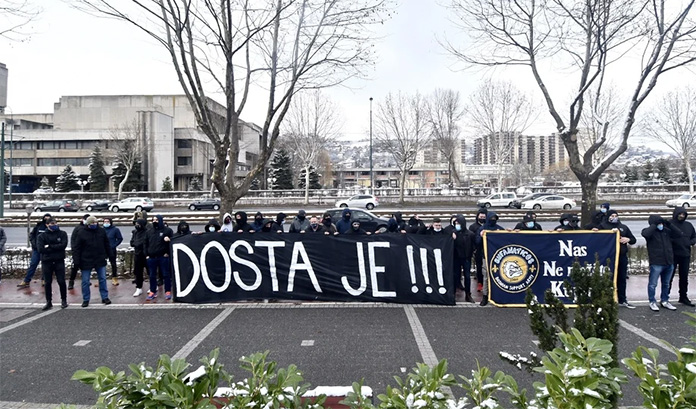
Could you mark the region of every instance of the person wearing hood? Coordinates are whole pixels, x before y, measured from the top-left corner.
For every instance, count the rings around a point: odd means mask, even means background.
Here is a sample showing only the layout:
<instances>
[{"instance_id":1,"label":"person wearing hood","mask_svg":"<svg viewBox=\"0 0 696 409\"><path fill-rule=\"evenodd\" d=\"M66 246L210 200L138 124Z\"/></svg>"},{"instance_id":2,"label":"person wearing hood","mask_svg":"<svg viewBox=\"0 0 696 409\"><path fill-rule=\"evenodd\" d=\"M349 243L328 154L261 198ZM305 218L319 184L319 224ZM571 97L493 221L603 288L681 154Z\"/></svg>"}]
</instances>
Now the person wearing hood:
<instances>
[{"instance_id":1,"label":"person wearing hood","mask_svg":"<svg viewBox=\"0 0 696 409\"><path fill-rule=\"evenodd\" d=\"M82 229L85 228L86 220L91 214L84 214L79 224L73 228L70 239L71 247L74 245L76 238L77 233ZM71 268L68 285L68 290L72 290L74 287L74 282L76 278L78 269L73 259L71 264Z\"/></svg>"},{"instance_id":2,"label":"person wearing hood","mask_svg":"<svg viewBox=\"0 0 696 409\"><path fill-rule=\"evenodd\" d=\"M536 213L532 211L527 211L523 217L522 222L517 223L513 230L518 231L541 231L542 229L541 225L536 222Z\"/></svg>"},{"instance_id":3,"label":"person wearing hood","mask_svg":"<svg viewBox=\"0 0 696 409\"><path fill-rule=\"evenodd\" d=\"M147 211L143 210L139 211L135 211L133 216L132 223L134 227L136 225L138 220L145 220L146 222L146 228L148 228L153 227L147 222L148 220L148 216Z\"/></svg>"},{"instance_id":4,"label":"person wearing hood","mask_svg":"<svg viewBox=\"0 0 696 409\"><path fill-rule=\"evenodd\" d=\"M310 222L307 219L305 210L299 210L297 215L292 222L290 226L289 233L303 233L309 229Z\"/></svg>"},{"instance_id":5,"label":"person wearing hood","mask_svg":"<svg viewBox=\"0 0 696 409\"><path fill-rule=\"evenodd\" d=\"M599 226L601 230L610 230L620 232L619 243L619 252L617 276L617 292L618 302L620 306L631 309L636 308L628 302L626 294L626 281L628 277L628 254L629 250L628 245L634 245L637 241L631 231L627 226L620 222L619 215L615 210L612 209L607 212L606 216L607 220Z\"/></svg>"},{"instance_id":6,"label":"person wearing hood","mask_svg":"<svg viewBox=\"0 0 696 409\"><path fill-rule=\"evenodd\" d=\"M672 245L674 253L674 272L670 281L670 292L674 276L678 274L679 278L679 298L678 302L689 307L695 307L694 303L688 298L688 290L689 272L691 256L691 247L696 244L696 233L692 224L687 220L688 216L686 209L682 207L676 207L673 213L671 227L682 232L682 236L672 239Z\"/></svg>"},{"instance_id":7,"label":"person wearing hood","mask_svg":"<svg viewBox=\"0 0 696 409\"><path fill-rule=\"evenodd\" d=\"M157 278L157 269L161 271L163 278L165 290L165 298L169 301L172 297L171 293L170 260L170 242L174 232L165 223L161 215L156 215L152 221L152 228L147 231L146 239L144 245L146 260L149 274L150 286L146 301L153 301L157 296L158 287Z\"/></svg>"},{"instance_id":8,"label":"person wearing hood","mask_svg":"<svg viewBox=\"0 0 696 409\"><path fill-rule=\"evenodd\" d=\"M402 212L396 211L398 212L393 213L392 216L396 222L397 224L397 231L401 232L402 233L406 233L408 229L408 224L403 218Z\"/></svg>"},{"instance_id":9,"label":"person wearing hood","mask_svg":"<svg viewBox=\"0 0 696 409\"><path fill-rule=\"evenodd\" d=\"M394 217L393 217L388 220L386 230L385 234L386 233L392 233L397 234L401 233L398 229L398 223Z\"/></svg>"},{"instance_id":10,"label":"person wearing hood","mask_svg":"<svg viewBox=\"0 0 696 409\"><path fill-rule=\"evenodd\" d=\"M471 282L470 278L471 260L474 250L475 234L468 230L466 224L466 218L462 215L458 215L453 222L453 231L451 234L454 241L454 281L457 288L465 291L465 302L473 302L471 295ZM462 287L462 271L464 279L464 284Z\"/></svg>"},{"instance_id":11,"label":"person wearing hood","mask_svg":"<svg viewBox=\"0 0 696 409\"><path fill-rule=\"evenodd\" d=\"M347 207L342 210L341 218L336 224L336 228L339 234L344 234L351 230L351 225L352 211Z\"/></svg>"},{"instance_id":12,"label":"person wearing hood","mask_svg":"<svg viewBox=\"0 0 696 409\"><path fill-rule=\"evenodd\" d=\"M480 227L478 233L475 238L478 247L483 249L483 240L484 232L489 231L506 230L498 224L499 216L494 212L488 212L487 215L486 223ZM481 291L482 293L482 299L479 305L484 306L488 304L489 280L487 266L482 266L483 280Z\"/></svg>"},{"instance_id":13,"label":"person wearing hood","mask_svg":"<svg viewBox=\"0 0 696 409\"><path fill-rule=\"evenodd\" d=\"M176 233L171 237L173 238L177 238L185 236L191 234L191 232L189 224L185 220L181 220L178 224Z\"/></svg>"},{"instance_id":14,"label":"person wearing hood","mask_svg":"<svg viewBox=\"0 0 696 409\"><path fill-rule=\"evenodd\" d=\"M351 221L351 229L344 234L353 235L370 235L371 233L361 228L361 222L357 219Z\"/></svg>"},{"instance_id":15,"label":"person wearing hood","mask_svg":"<svg viewBox=\"0 0 696 409\"><path fill-rule=\"evenodd\" d=\"M223 216L220 231L225 232L233 232L235 231L235 227L234 220L231 214L226 212ZM236 214L235 212L235 217L236 219L237 213L241 212L237 212ZM246 213L244 218L246 223Z\"/></svg>"},{"instance_id":16,"label":"person wearing hood","mask_svg":"<svg viewBox=\"0 0 696 409\"><path fill-rule=\"evenodd\" d=\"M236 223L233 231L236 231L237 233L254 232L254 230L251 225L247 223L248 217L245 211L239 211L234 214ZM226 227L223 225L222 232Z\"/></svg>"},{"instance_id":17,"label":"person wearing hood","mask_svg":"<svg viewBox=\"0 0 696 409\"><path fill-rule=\"evenodd\" d=\"M441 219L437 217L435 217L432 224L425 230L424 234L429 235L446 235L446 233L443 228L442 225Z\"/></svg>"},{"instance_id":18,"label":"person wearing hood","mask_svg":"<svg viewBox=\"0 0 696 409\"><path fill-rule=\"evenodd\" d=\"M251 225L255 232L257 232L261 231L264 224L264 219L263 215L260 211L255 214L254 221Z\"/></svg>"},{"instance_id":19,"label":"person wearing hood","mask_svg":"<svg viewBox=\"0 0 696 409\"><path fill-rule=\"evenodd\" d=\"M274 223L272 227L272 231L274 231L278 233L284 233L284 229L283 226L285 222L287 216L284 212L279 212L276 216L275 222Z\"/></svg>"},{"instance_id":20,"label":"person wearing hood","mask_svg":"<svg viewBox=\"0 0 696 409\"><path fill-rule=\"evenodd\" d=\"M424 234L427 229L425 223L421 220L419 215L417 214L409 218L408 224L407 233L412 234Z\"/></svg>"},{"instance_id":21,"label":"person wearing hood","mask_svg":"<svg viewBox=\"0 0 696 409\"><path fill-rule=\"evenodd\" d=\"M582 227L583 230L587 230L598 231L601 227L602 224L604 220L604 213L600 211L595 211L592 216L592 218L590 222Z\"/></svg>"},{"instance_id":22,"label":"person wearing hood","mask_svg":"<svg viewBox=\"0 0 696 409\"><path fill-rule=\"evenodd\" d=\"M482 291L483 275L483 247L476 242L474 243L474 254L473 259L476 271L477 289L478 293ZM479 233L479 229L485 224L487 217L488 210L485 208L479 208L477 212L475 222L469 226L469 230L477 237Z\"/></svg>"},{"instance_id":23,"label":"person wearing hood","mask_svg":"<svg viewBox=\"0 0 696 409\"><path fill-rule=\"evenodd\" d=\"M141 296L144 279L144 271L146 271L146 259L144 247L147 231L147 220L143 219L137 219L135 224L130 241L130 245L133 249L134 253L133 261L135 280L136 289L133 295L133 297Z\"/></svg>"},{"instance_id":24,"label":"person wearing hood","mask_svg":"<svg viewBox=\"0 0 696 409\"><path fill-rule=\"evenodd\" d=\"M36 246L38 236L48 230L47 223L51 218L51 214L46 213L39 222L36 223L30 234L30 241L32 250L30 262L26 275L21 283L16 286L19 288L28 288L39 264L40 260L40 254Z\"/></svg>"},{"instance_id":25,"label":"person wearing hood","mask_svg":"<svg viewBox=\"0 0 696 409\"><path fill-rule=\"evenodd\" d=\"M274 232L273 228L274 222L272 219L268 219L268 218L263 220L263 224L262 227L260 231L261 232L267 233Z\"/></svg>"},{"instance_id":26,"label":"person wearing hood","mask_svg":"<svg viewBox=\"0 0 696 409\"><path fill-rule=\"evenodd\" d=\"M554 228L555 231L567 231L578 230L577 221L577 217L573 214L566 213L562 214L559 220L559 225Z\"/></svg>"},{"instance_id":27,"label":"person wearing hood","mask_svg":"<svg viewBox=\"0 0 696 409\"><path fill-rule=\"evenodd\" d=\"M113 219L109 217L105 217L103 220L103 227L106 233L110 243L110 251L108 259L112 270L112 285L116 286L119 285L117 265L117 248L123 241L123 237L120 229L113 224Z\"/></svg>"},{"instance_id":28,"label":"person wearing hood","mask_svg":"<svg viewBox=\"0 0 696 409\"><path fill-rule=\"evenodd\" d=\"M322 222L321 220L323 230L325 235L337 235L338 231L335 224L333 223L331 215L327 210L322 216Z\"/></svg>"},{"instance_id":29,"label":"person wearing hood","mask_svg":"<svg viewBox=\"0 0 696 409\"><path fill-rule=\"evenodd\" d=\"M457 215L452 215L449 219L449 223L447 226L443 227L443 230L445 234L450 235L454 232L455 228L454 229L454 224L458 216L460 216L459 214Z\"/></svg>"},{"instance_id":30,"label":"person wearing hood","mask_svg":"<svg viewBox=\"0 0 696 409\"><path fill-rule=\"evenodd\" d=\"M607 215L610 209L610 204L609 202L605 202L601 204L600 207L599 211L603 214L603 222L607 221Z\"/></svg>"},{"instance_id":31,"label":"person wearing hood","mask_svg":"<svg viewBox=\"0 0 696 409\"><path fill-rule=\"evenodd\" d=\"M677 310L669 301L669 284L674 266L674 257L672 244L672 240L679 239L683 235L680 230L672 228L669 221L664 219L658 215L650 215L648 221L649 227L642 230L642 235L646 240L649 262L649 273L648 294L650 309L656 312L660 310L656 301L655 294L659 279L661 282L661 300L660 305L669 310Z\"/></svg>"},{"instance_id":32,"label":"person wearing hood","mask_svg":"<svg viewBox=\"0 0 696 409\"><path fill-rule=\"evenodd\" d=\"M92 270L96 270L99 286L99 290L101 298L103 304L107 305L112 303L108 297L108 290L106 282L106 267L110 249L110 244L104 228L100 227L96 217L91 216L86 219L86 228L79 231L72 249L75 262L81 272L81 285L83 302L82 307L88 307L91 298L90 283L90 275Z\"/></svg>"},{"instance_id":33,"label":"person wearing hood","mask_svg":"<svg viewBox=\"0 0 696 409\"><path fill-rule=\"evenodd\" d=\"M217 219L216 218L212 218L204 227L204 233L215 233L220 231L221 227Z\"/></svg>"},{"instance_id":34,"label":"person wearing hood","mask_svg":"<svg viewBox=\"0 0 696 409\"><path fill-rule=\"evenodd\" d=\"M66 254L65 250L68 244L68 237L66 232L60 230L56 219L48 219L47 230L37 238L37 248L41 254L42 270L45 283L44 288L46 303L42 310L45 311L52 308L52 282L54 273L59 287L61 299L61 308L68 308L67 293L65 278L65 262Z\"/></svg>"}]
</instances>

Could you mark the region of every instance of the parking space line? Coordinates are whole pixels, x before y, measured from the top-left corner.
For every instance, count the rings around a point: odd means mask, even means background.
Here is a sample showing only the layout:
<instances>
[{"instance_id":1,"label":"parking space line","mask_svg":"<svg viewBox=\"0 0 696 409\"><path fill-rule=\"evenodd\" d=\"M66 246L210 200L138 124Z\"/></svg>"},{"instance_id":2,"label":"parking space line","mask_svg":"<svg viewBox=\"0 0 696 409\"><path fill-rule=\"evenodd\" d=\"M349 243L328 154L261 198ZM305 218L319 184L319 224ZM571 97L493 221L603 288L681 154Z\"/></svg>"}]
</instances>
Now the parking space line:
<instances>
[{"instance_id":1,"label":"parking space line","mask_svg":"<svg viewBox=\"0 0 696 409\"><path fill-rule=\"evenodd\" d=\"M172 357L172 359L186 359L194 349L222 323L231 313L236 308L232 307L233 308L226 308L208 324L195 336L175 354Z\"/></svg>"},{"instance_id":2,"label":"parking space line","mask_svg":"<svg viewBox=\"0 0 696 409\"><path fill-rule=\"evenodd\" d=\"M11 330L19 327L54 313L60 310L58 309L52 309L47 311L40 313L32 317L27 318L18 322L7 326L0 329L0 335Z\"/></svg>"},{"instance_id":3,"label":"parking space line","mask_svg":"<svg viewBox=\"0 0 696 409\"><path fill-rule=\"evenodd\" d=\"M412 305L407 305L403 307L407 317L424 363L430 366L435 366L439 362L418 317Z\"/></svg>"},{"instance_id":4,"label":"parking space line","mask_svg":"<svg viewBox=\"0 0 696 409\"><path fill-rule=\"evenodd\" d=\"M620 326L640 337L654 344L668 352L676 355L672 349L670 348L668 344L656 337L639 328L634 326L623 320L619 320Z\"/></svg>"},{"instance_id":5,"label":"parking space line","mask_svg":"<svg viewBox=\"0 0 696 409\"><path fill-rule=\"evenodd\" d=\"M0 409L52 409L61 405L59 404L34 403L26 402L0 401ZM77 409L90 409L94 407L91 405L68 405L72 408Z\"/></svg>"}]
</instances>

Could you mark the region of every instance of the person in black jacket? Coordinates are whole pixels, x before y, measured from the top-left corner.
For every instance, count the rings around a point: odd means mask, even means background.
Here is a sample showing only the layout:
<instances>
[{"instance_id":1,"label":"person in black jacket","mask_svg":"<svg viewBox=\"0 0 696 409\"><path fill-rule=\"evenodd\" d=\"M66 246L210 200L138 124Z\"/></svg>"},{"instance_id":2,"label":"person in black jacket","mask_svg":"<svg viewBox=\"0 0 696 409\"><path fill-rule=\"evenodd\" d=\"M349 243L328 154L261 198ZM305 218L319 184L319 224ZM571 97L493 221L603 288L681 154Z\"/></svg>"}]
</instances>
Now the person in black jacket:
<instances>
[{"instance_id":1,"label":"person in black jacket","mask_svg":"<svg viewBox=\"0 0 696 409\"><path fill-rule=\"evenodd\" d=\"M626 294L626 281L628 277L628 254L629 250L628 245L634 245L637 241L629 228L620 222L618 213L612 209L606 213L607 221L600 225L600 230L610 230L620 232L619 245L619 252L617 276L617 295L619 305L631 309L636 308L628 302Z\"/></svg>"},{"instance_id":2,"label":"person in black jacket","mask_svg":"<svg viewBox=\"0 0 696 409\"><path fill-rule=\"evenodd\" d=\"M275 231L273 229L274 221L271 219L264 219L263 221L263 225L261 231L262 232L267 233Z\"/></svg>"},{"instance_id":3,"label":"person in black jacket","mask_svg":"<svg viewBox=\"0 0 696 409\"><path fill-rule=\"evenodd\" d=\"M161 271L163 277L165 290L165 298L169 301L172 297L171 291L170 262L170 242L174 232L165 224L162 215L156 215L152 220L152 224L153 228L147 230L147 234L145 239L144 248L149 275L150 289L145 301L153 301L157 296L158 287L157 282L157 269Z\"/></svg>"},{"instance_id":4,"label":"person in black jacket","mask_svg":"<svg viewBox=\"0 0 696 409\"><path fill-rule=\"evenodd\" d=\"M235 220L234 230L238 233L254 232L253 228L248 222L248 217L245 211L239 211L234 214Z\"/></svg>"},{"instance_id":5,"label":"person in black jacket","mask_svg":"<svg viewBox=\"0 0 696 409\"><path fill-rule=\"evenodd\" d=\"M483 272L482 268L483 264L483 248L481 243L481 247L475 242L474 253L474 258L473 256L476 271L477 289L478 292L481 292L483 287ZM469 226L469 230L476 236L478 235L480 227L484 225L486 221L487 217L488 210L485 208L479 208L477 213L475 222Z\"/></svg>"},{"instance_id":6,"label":"person in black jacket","mask_svg":"<svg viewBox=\"0 0 696 409\"><path fill-rule=\"evenodd\" d=\"M255 214L254 222L251 225L255 232L260 232L264 224L264 219L263 215L260 211Z\"/></svg>"},{"instance_id":7,"label":"person in black jacket","mask_svg":"<svg viewBox=\"0 0 696 409\"><path fill-rule=\"evenodd\" d=\"M392 216L393 217L397 224L397 231L401 232L402 233L406 233L408 228L408 224L403 218L402 212L398 212L393 213Z\"/></svg>"},{"instance_id":8,"label":"person in black jacket","mask_svg":"<svg viewBox=\"0 0 696 409\"><path fill-rule=\"evenodd\" d=\"M443 228L442 225L441 219L437 217L435 217L432 224L423 232L423 234L430 235L445 235L446 233Z\"/></svg>"},{"instance_id":9,"label":"person in black jacket","mask_svg":"<svg viewBox=\"0 0 696 409\"><path fill-rule=\"evenodd\" d=\"M144 247L147 229L146 230L147 221L143 219L139 219L135 221L135 228L132 232L132 236L130 241L130 245L134 251L134 260L133 260L135 280L136 289L133 295L135 297L142 295L142 288L144 280L144 270L146 270L146 259L144 249Z\"/></svg>"},{"instance_id":10,"label":"person in black jacket","mask_svg":"<svg viewBox=\"0 0 696 409\"><path fill-rule=\"evenodd\" d=\"M532 211L528 211L523 217L522 222L517 223L513 230L518 231L541 231L542 229L541 225L536 222L536 214Z\"/></svg>"},{"instance_id":11,"label":"person in black jacket","mask_svg":"<svg viewBox=\"0 0 696 409\"><path fill-rule=\"evenodd\" d=\"M417 214L409 218L408 224L407 233L412 234L421 234L425 233L426 229L425 223L421 220L419 215Z\"/></svg>"},{"instance_id":12,"label":"person in black jacket","mask_svg":"<svg viewBox=\"0 0 696 409\"><path fill-rule=\"evenodd\" d=\"M602 222L603 224L605 214L603 212L599 211L595 211L592 216L592 218L590 222L582 227L583 230L591 230L596 231L600 229L601 227Z\"/></svg>"},{"instance_id":13,"label":"person in black jacket","mask_svg":"<svg viewBox=\"0 0 696 409\"><path fill-rule=\"evenodd\" d=\"M494 212L488 212L487 215L486 223L479 228L478 233L475 237L476 241L477 247L483 250L483 236L485 231L505 230L502 226L498 225L499 216ZM483 272L482 299L479 306L484 306L488 304L489 280L486 267L484 265Z\"/></svg>"},{"instance_id":14,"label":"person in black jacket","mask_svg":"<svg viewBox=\"0 0 696 409\"><path fill-rule=\"evenodd\" d=\"M297 215L292 222L289 229L289 233L304 233L309 227L310 222L307 219L305 210L299 210Z\"/></svg>"},{"instance_id":15,"label":"person in black jacket","mask_svg":"<svg viewBox=\"0 0 696 409\"><path fill-rule=\"evenodd\" d=\"M310 218L309 223L309 228L305 231L308 233L325 233L323 226L316 217L315 218L314 216Z\"/></svg>"},{"instance_id":16,"label":"person in black jacket","mask_svg":"<svg viewBox=\"0 0 696 409\"><path fill-rule=\"evenodd\" d=\"M207 233L213 233L218 232L222 229L221 228L220 224L216 218L212 218L204 227L204 232Z\"/></svg>"},{"instance_id":17,"label":"person in black jacket","mask_svg":"<svg viewBox=\"0 0 696 409\"><path fill-rule=\"evenodd\" d=\"M56 220L51 218L48 222L46 231L37 237L37 247L41 255L42 268L45 284L44 288L46 303L42 310L45 311L52 308L52 282L54 273L59 287L61 298L61 308L68 308L67 293L65 278L65 266L66 248L68 244L67 232L60 230Z\"/></svg>"},{"instance_id":18,"label":"person in black jacket","mask_svg":"<svg viewBox=\"0 0 696 409\"><path fill-rule=\"evenodd\" d=\"M287 216L284 212L280 212L276 215L276 219L273 225L272 230L278 233L284 233L284 229L283 226L285 222Z\"/></svg>"},{"instance_id":19,"label":"person in black jacket","mask_svg":"<svg viewBox=\"0 0 696 409\"><path fill-rule=\"evenodd\" d=\"M658 215L650 215L648 221L649 227L642 230L642 235L646 240L650 267L648 289L648 296L651 310L656 311L660 311L655 296L658 279L661 280L661 306L669 310L677 310L669 301L669 284L673 270L674 258L672 244L672 240L681 237L682 233L677 229L670 228L669 222Z\"/></svg>"},{"instance_id":20,"label":"person in black jacket","mask_svg":"<svg viewBox=\"0 0 696 409\"><path fill-rule=\"evenodd\" d=\"M564 213L566 214L562 214L559 220L559 225L554 228L555 231L568 231L579 230L577 223L579 221L577 215L568 213Z\"/></svg>"},{"instance_id":21,"label":"person in black jacket","mask_svg":"<svg viewBox=\"0 0 696 409\"><path fill-rule=\"evenodd\" d=\"M471 260L474 248L475 234L468 230L464 216L458 215L453 224L454 228L452 234L454 241L454 275L455 285L458 289L465 290L465 302L473 302L471 295L471 282L470 278ZM464 279L464 285L462 288L462 270Z\"/></svg>"},{"instance_id":22,"label":"person in black jacket","mask_svg":"<svg viewBox=\"0 0 696 409\"><path fill-rule=\"evenodd\" d=\"M117 267L117 248L123 241L123 237L119 228L115 226L111 217L105 217L103 220L103 228L104 228L110 243L109 261L112 271L112 284L116 286L119 285Z\"/></svg>"},{"instance_id":23,"label":"person in black jacket","mask_svg":"<svg viewBox=\"0 0 696 409\"><path fill-rule=\"evenodd\" d=\"M91 214L84 214L79 224L73 228L70 239L71 247L74 246L77 234L80 230L86 228L85 224L87 219ZM74 281L76 278L78 269L73 259L72 263L71 268L68 285L68 290L72 290L74 287Z\"/></svg>"},{"instance_id":24,"label":"person in black jacket","mask_svg":"<svg viewBox=\"0 0 696 409\"><path fill-rule=\"evenodd\" d=\"M30 233L30 241L32 252L29 266L25 277L21 283L16 286L20 288L28 288L35 273L40 261L40 254L36 246L38 236L47 230L47 222L52 216L47 212L35 226Z\"/></svg>"},{"instance_id":25,"label":"person in black jacket","mask_svg":"<svg viewBox=\"0 0 696 409\"><path fill-rule=\"evenodd\" d=\"M89 216L86 221L86 228L79 231L72 249L75 262L81 272L83 307L88 307L91 295L90 288L90 276L92 269L96 270L99 284L99 290L102 301L105 305L112 304L108 297L108 289L106 283L106 267L110 246L105 230L99 226L96 216Z\"/></svg>"},{"instance_id":26,"label":"person in black jacket","mask_svg":"<svg viewBox=\"0 0 696 409\"><path fill-rule=\"evenodd\" d=\"M670 281L670 293L672 286L672 282L677 272L679 276L679 298L678 302L690 307L695 307L694 303L688 298L688 291L689 271L691 255L691 247L696 244L696 233L692 224L686 220L688 216L687 210L681 207L676 207L673 213L673 218L671 224L672 228L680 230L683 235L672 240L674 255L674 272Z\"/></svg>"},{"instance_id":27,"label":"person in black jacket","mask_svg":"<svg viewBox=\"0 0 696 409\"><path fill-rule=\"evenodd\" d=\"M345 207L342 211L341 219L336 223L336 229L339 234L344 234L351 230L351 226L352 212L349 208Z\"/></svg>"},{"instance_id":28,"label":"person in black jacket","mask_svg":"<svg viewBox=\"0 0 696 409\"><path fill-rule=\"evenodd\" d=\"M357 219L356 219L351 222L351 229L346 232L345 234L352 235L370 235L371 233L361 228L361 222Z\"/></svg>"},{"instance_id":29,"label":"person in black jacket","mask_svg":"<svg viewBox=\"0 0 696 409\"><path fill-rule=\"evenodd\" d=\"M176 233L174 234L172 238L176 238L184 236L191 234L191 232L189 224L185 220L181 220L178 224Z\"/></svg>"},{"instance_id":30,"label":"person in black jacket","mask_svg":"<svg viewBox=\"0 0 696 409\"><path fill-rule=\"evenodd\" d=\"M327 210L322 216L322 225L324 232L325 235L337 235L338 231L335 224L333 223L331 215Z\"/></svg>"}]
</instances>

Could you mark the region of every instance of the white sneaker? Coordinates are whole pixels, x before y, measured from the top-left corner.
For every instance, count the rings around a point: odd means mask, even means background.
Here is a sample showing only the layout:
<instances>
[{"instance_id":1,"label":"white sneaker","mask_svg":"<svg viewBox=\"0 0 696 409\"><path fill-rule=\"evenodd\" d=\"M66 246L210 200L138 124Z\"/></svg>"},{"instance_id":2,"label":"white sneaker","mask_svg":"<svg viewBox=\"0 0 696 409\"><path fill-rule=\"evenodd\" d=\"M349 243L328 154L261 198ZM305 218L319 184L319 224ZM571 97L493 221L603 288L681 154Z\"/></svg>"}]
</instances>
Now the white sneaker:
<instances>
[{"instance_id":1,"label":"white sneaker","mask_svg":"<svg viewBox=\"0 0 696 409\"><path fill-rule=\"evenodd\" d=\"M658 304L655 302L650 302L649 306L652 311L658 312L659 310Z\"/></svg>"},{"instance_id":2,"label":"white sneaker","mask_svg":"<svg viewBox=\"0 0 696 409\"><path fill-rule=\"evenodd\" d=\"M666 301L661 303L662 307L673 311L678 309L669 302L670 301Z\"/></svg>"},{"instance_id":3,"label":"white sneaker","mask_svg":"<svg viewBox=\"0 0 696 409\"><path fill-rule=\"evenodd\" d=\"M143 291L142 290L141 288L136 288L136 290L133 295L133 297L137 297L141 295Z\"/></svg>"},{"instance_id":4,"label":"white sneaker","mask_svg":"<svg viewBox=\"0 0 696 409\"><path fill-rule=\"evenodd\" d=\"M635 309L636 307L628 302L623 302L625 303L620 303L619 306L629 309Z\"/></svg>"}]
</instances>

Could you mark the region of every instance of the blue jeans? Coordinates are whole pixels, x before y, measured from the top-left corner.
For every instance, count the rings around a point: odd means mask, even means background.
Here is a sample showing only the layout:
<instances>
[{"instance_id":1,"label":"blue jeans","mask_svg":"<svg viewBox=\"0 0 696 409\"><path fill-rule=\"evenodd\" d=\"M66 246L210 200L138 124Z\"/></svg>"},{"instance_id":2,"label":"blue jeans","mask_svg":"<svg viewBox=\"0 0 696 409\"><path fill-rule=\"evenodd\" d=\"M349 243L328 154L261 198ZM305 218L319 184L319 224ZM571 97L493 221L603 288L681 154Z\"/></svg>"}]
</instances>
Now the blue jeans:
<instances>
[{"instance_id":1,"label":"blue jeans","mask_svg":"<svg viewBox=\"0 0 696 409\"><path fill-rule=\"evenodd\" d=\"M157 268L159 268L162 273L164 284L165 292L171 292L170 264L170 257L160 256L162 257L149 257L147 260L147 265L149 276L150 288L150 292L157 293L158 289L157 280Z\"/></svg>"},{"instance_id":2,"label":"blue jeans","mask_svg":"<svg viewBox=\"0 0 696 409\"><path fill-rule=\"evenodd\" d=\"M107 299L108 297L108 291L106 281L106 266L107 265L95 268L97 274L99 285L99 290L102 300ZM91 294L90 289L90 274L92 270L81 269L81 285L83 300L89 302Z\"/></svg>"},{"instance_id":3,"label":"blue jeans","mask_svg":"<svg viewBox=\"0 0 696 409\"><path fill-rule=\"evenodd\" d=\"M655 295L655 291L657 286L658 278L661 280L661 302L665 302L669 301L669 286L673 270L673 265L650 265L648 292L648 297L650 302L656 302Z\"/></svg>"},{"instance_id":4,"label":"blue jeans","mask_svg":"<svg viewBox=\"0 0 696 409\"><path fill-rule=\"evenodd\" d=\"M31 281L35 273L40 261L40 254L38 250L34 249L32 251L29 268L28 267L27 273L23 281L27 283Z\"/></svg>"}]
</instances>

